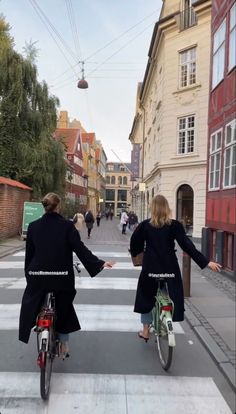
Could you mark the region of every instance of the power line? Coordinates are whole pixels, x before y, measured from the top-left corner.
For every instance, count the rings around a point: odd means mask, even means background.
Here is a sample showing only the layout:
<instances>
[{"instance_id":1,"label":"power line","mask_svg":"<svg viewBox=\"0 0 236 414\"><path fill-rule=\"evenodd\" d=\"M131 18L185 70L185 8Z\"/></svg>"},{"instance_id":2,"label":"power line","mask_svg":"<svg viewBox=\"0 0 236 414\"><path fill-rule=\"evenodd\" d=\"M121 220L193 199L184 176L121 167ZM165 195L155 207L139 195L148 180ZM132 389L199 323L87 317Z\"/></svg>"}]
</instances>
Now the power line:
<instances>
[{"instance_id":1,"label":"power line","mask_svg":"<svg viewBox=\"0 0 236 414\"><path fill-rule=\"evenodd\" d=\"M140 32L127 42L115 52L107 58L96 67L87 74L86 78L89 78L91 74L98 70L98 69L106 63L114 56L120 52L120 51L126 47L138 37L142 34L150 27L154 24L153 22L146 27ZM64 80L64 82L74 79L74 76L71 76ZM60 82L59 82L54 85L53 86L57 88L60 87ZM70 81L69 83L63 84L62 87L63 87L71 83Z\"/></svg>"},{"instance_id":2,"label":"power line","mask_svg":"<svg viewBox=\"0 0 236 414\"><path fill-rule=\"evenodd\" d=\"M30 3L34 9L39 18L45 27L49 34L56 44L58 48L69 65L71 70L76 74L74 68L69 60L65 54L62 48L58 42L54 35L51 31L52 29L55 34L57 35L57 31L52 28L53 27L54 27L51 23L47 25L46 21L50 22L49 21L49 19L45 15L38 5L35 0L29 0ZM64 48L66 43L64 41ZM51 28L51 29L50 31L49 25ZM59 37L60 39L60 34Z\"/></svg>"},{"instance_id":3,"label":"power line","mask_svg":"<svg viewBox=\"0 0 236 414\"><path fill-rule=\"evenodd\" d=\"M81 51L79 37L76 23L75 16L73 8L72 1L70 0L65 0L67 9L68 17L70 23L71 29L72 34L75 48L75 51L77 52L77 56L81 61Z\"/></svg>"},{"instance_id":4,"label":"power line","mask_svg":"<svg viewBox=\"0 0 236 414\"><path fill-rule=\"evenodd\" d=\"M99 53L99 52L103 50L109 46L113 43L118 40L125 35L130 31L149 18L154 14L160 11L160 8L156 9L151 13L138 22L134 25L129 28L123 32L117 37L113 39L106 44L102 47L100 48L85 59L83 60L86 61L88 63L87 61L92 57ZM61 77L65 74L71 69L69 67L68 69L64 71L61 75L59 75L54 79L57 79ZM74 67L75 67L80 63L76 63ZM103 65L105 63L104 61Z\"/></svg>"}]
</instances>

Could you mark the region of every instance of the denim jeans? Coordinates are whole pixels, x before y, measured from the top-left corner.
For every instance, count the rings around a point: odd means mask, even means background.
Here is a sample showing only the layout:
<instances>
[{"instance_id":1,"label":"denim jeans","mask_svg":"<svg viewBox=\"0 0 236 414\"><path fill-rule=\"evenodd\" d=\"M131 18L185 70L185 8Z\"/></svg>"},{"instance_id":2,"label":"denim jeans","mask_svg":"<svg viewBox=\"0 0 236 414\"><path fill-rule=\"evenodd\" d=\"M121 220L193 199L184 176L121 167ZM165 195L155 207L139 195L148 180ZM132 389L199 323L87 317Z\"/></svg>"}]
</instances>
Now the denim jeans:
<instances>
[{"instance_id":1,"label":"denim jeans","mask_svg":"<svg viewBox=\"0 0 236 414\"><path fill-rule=\"evenodd\" d=\"M65 334L61 333L58 332L58 337L59 341L64 343L69 341L69 334Z\"/></svg>"}]
</instances>

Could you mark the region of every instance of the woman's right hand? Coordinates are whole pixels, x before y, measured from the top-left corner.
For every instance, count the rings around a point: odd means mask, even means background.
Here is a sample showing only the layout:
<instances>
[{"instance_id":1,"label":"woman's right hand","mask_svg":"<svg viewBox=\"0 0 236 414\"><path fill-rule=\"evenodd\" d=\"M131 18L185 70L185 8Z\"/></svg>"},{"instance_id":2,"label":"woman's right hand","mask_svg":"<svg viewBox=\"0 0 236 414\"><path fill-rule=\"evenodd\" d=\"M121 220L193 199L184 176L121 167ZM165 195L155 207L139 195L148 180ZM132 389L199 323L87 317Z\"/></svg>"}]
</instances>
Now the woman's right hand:
<instances>
[{"instance_id":1,"label":"woman's right hand","mask_svg":"<svg viewBox=\"0 0 236 414\"><path fill-rule=\"evenodd\" d=\"M208 263L208 267L213 271L216 272L220 272L220 271L222 267L219 263L209 261L211 262Z\"/></svg>"}]
</instances>

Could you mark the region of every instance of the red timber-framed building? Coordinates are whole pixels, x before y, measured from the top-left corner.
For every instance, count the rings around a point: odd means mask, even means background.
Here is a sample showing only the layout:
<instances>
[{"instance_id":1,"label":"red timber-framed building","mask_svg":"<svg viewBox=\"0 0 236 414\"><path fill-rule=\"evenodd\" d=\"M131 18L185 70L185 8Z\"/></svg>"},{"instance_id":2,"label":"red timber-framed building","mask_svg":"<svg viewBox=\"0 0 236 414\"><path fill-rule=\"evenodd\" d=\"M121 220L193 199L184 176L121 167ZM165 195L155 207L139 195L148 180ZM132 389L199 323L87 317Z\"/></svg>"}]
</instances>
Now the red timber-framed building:
<instances>
[{"instance_id":1,"label":"red timber-framed building","mask_svg":"<svg viewBox=\"0 0 236 414\"><path fill-rule=\"evenodd\" d=\"M213 0L212 5L212 37L210 83L209 106L208 163L206 209L206 227L203 231L203 251L209 258L217 261L222 264L224 270L236 278L236 0Z\"/></svg>"},{"instance_id":2,"label":"red timber-framed building","mask_svg":"<svg viewBox=\"0 0 236 414\"><path fill-rule=\"evenodd\" d=\"M81 139L80 130L76 128L57 128L54 135L56 139L60 139L65 144L66 148L66 157L69 167L69 172L67 176L66 183L66 197L74 201L79 203L79 211L83 213L87 210L87 185L83 167L83 159L82 144Z\"/></svg>"}]
</instances>

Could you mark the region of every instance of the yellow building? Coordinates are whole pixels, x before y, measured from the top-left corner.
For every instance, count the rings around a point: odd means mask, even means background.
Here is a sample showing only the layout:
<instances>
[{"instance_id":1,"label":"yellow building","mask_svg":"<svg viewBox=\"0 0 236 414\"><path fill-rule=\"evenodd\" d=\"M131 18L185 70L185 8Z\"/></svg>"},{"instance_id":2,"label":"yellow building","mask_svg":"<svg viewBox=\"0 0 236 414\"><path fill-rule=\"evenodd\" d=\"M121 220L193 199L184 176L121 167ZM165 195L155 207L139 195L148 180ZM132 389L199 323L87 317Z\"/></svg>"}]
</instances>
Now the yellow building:
<instances>
[{"instance_id":1,"label":"yellow building","mask_svg":"<svg viewBox=\"0 0 236 414\"><path fill-rule=\"evenodd\" d=\"M155 25L148 54L148 61L143 81L138 91L138 103L130 137L131 143L139 143L141 147L140 177L145 186L145 190L139 198L139 211L135 212L143 217L149 216L149 209L151 198L158 193L165 195L170 203L174 217L183 222L188 233L198 238L201 237L201 229L204 225L205 215L207 138L207 127L209 84L211 0L201 0L194 3L190 0L164 0L159 20Z\"/></svg>"},{"instance_id":2,"label":"yellow building","mask_svg":"<svg viewBox=\"0 0 236 414\"><path fill-rule=\"evenodd\" d=\"M91 210L95 216L99 207L99 198L100 194L98 190L97 175L96 149L96 140L95 133L81 133L83 153L84 169L85 173L87 177L88 195L88 209Z\"/></svg>"},{"instance_id":3,"label":"yellow building","mask_svg":"<svg viewBox=\"0 0 236 414\"><path fill-rule=\"evenodd\" d=\"M105 210L112 210L115 216L119 215L123 210L130 210L131 204L131 173L130 175L131 164L126 163L126 164L115 162L108 162L106 166L106 193Z\"/></svg>"}]
</instances>

